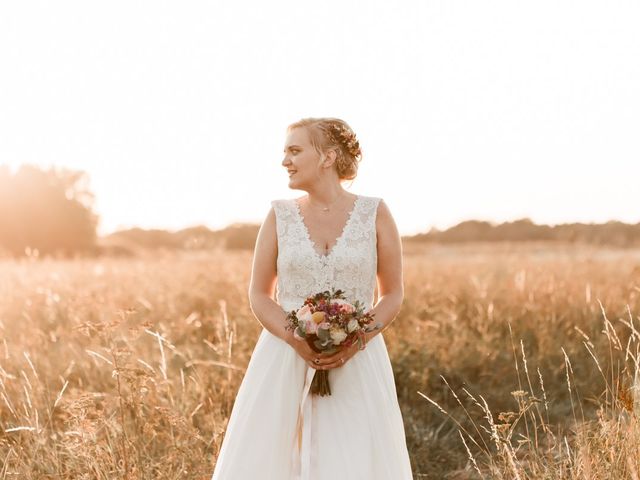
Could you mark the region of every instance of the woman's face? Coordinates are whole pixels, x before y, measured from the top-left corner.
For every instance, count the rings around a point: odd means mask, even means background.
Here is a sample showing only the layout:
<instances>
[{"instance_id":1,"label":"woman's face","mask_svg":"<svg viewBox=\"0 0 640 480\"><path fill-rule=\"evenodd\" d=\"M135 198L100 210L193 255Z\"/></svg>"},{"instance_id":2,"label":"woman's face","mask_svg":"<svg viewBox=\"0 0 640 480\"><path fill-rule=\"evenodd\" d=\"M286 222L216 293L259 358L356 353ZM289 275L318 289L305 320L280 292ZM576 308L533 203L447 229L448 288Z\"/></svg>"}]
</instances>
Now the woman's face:
<instances>
[{"instance_id":1,"label":"woman's face","mask_svg":"<svg viewBox=\"0 0 640 480\"><path fill-rule=\"evenodd\" d=\"M321 170L321 158L310 142L306 128L295 128L288 133L286 138L284 152L284 158L281 164L287 169L289 176L289 188L304 190L320 178Z\"/></svg>"}]
</instances>

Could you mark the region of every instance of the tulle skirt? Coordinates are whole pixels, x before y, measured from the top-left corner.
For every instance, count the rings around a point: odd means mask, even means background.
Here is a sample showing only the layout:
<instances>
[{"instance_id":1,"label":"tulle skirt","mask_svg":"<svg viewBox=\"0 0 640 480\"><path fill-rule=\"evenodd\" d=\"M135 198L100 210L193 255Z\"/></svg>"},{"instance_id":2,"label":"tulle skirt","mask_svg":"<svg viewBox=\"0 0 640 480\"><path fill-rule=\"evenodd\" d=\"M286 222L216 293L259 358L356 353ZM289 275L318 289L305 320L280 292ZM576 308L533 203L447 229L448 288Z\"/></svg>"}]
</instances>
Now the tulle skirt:
<instances>
[{"instance_id":1,"label":"tulle skirt","mask_svg":"<svg viewBox=\"0 0 640 480\"><path fill-rule=\"evenodd\" d=\"M384 339L381 333L371 339L364 350L359 351L341 367L329 370L329 379L332 395L322 397L310 394L309 389L314 370L284 341L263 329L256 344L235 401L213 475L212 480L411 480L412 476L401 413L399 408L392 369Z\"/></svg>"}]
</instances>

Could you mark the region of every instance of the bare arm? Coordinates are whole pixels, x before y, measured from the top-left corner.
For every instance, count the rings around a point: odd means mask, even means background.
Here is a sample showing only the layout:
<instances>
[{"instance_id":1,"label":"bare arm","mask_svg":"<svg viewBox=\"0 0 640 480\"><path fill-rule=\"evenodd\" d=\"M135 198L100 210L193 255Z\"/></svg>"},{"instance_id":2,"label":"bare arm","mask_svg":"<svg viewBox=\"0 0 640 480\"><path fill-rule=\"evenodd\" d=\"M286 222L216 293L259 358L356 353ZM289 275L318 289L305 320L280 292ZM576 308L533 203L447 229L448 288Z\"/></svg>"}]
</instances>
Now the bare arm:
<instances>
[{"instance_id":1,"label":"bare arm","mask_svg":"<svg viewBox=\"0 0 640 480\"><path fill-rule=\"evenodd\" d=\"M271 208L258 233L253 257L251 277L248 294L251 311L264 328L274 335L289 343L293 338L292 332L285 330L286 320L286 313L274 299L276 282L277 240L275 210Z\"/></svg>"},{"instance_id":2,"label":"bare arm","mask_svg":"<svg viewBox=\"0 0 640 480\"><path fill-rule=\"evenodd\" d=\"M367 334L367 341L387 328L392 322L400 311L404 296L402 254L402 246L400 236L396 224L386 203L382 199L379 203L376 221L378 269L377 276L379 297L376 304L370 312L375 314L374 324L381 323L383 327Z\"/></svg>"}]
</instances>

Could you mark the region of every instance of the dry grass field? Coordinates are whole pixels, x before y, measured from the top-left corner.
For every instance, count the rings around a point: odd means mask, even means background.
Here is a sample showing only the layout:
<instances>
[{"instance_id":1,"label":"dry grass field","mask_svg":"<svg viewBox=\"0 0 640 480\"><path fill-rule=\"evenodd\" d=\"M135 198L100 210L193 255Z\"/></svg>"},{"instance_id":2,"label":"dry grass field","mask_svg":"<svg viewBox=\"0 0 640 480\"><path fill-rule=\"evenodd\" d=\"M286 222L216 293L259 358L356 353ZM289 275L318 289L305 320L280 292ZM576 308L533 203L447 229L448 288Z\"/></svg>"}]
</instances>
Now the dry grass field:
<instances>
[{"instance_id":1,"label":"dry grass field","mask_svg":"<svg viewBox=\"0 0 640 480\"><path fill-rule=\"evenodd\" d=\"M417 479L640 479L640 392L634 397L640 323L640 251L599 249L585 246L522 244L447 246L405 245L405 302L400 315L384 335L391 356L413 469ZM145 258L129 259L0 261L0 479L207 479L211 475L233 401L261 327L251 314L246 297L251 261L250 252L151 253Z\"/></svg>"}]
</instances>

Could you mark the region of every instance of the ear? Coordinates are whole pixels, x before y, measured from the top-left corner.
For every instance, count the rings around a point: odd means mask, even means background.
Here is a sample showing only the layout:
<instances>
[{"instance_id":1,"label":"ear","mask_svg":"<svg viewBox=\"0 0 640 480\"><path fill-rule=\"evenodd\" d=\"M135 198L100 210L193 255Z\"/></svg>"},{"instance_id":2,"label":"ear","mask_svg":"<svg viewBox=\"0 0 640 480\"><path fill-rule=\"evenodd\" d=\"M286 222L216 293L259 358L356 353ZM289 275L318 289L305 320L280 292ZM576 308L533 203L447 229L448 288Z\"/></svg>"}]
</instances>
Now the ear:
<instances>
[{"instance_id":1,"label":"ear","mask_svg":"<svg viewBox=\"0 0 640 480\"><path fill-rule=\"evenodd\" d=\"M326 168L328 168L332 166L335 162L337 157L336 150L332 149L325 154L324 159L322 162L322 166Z\"/></svg>"}]
</instances>

